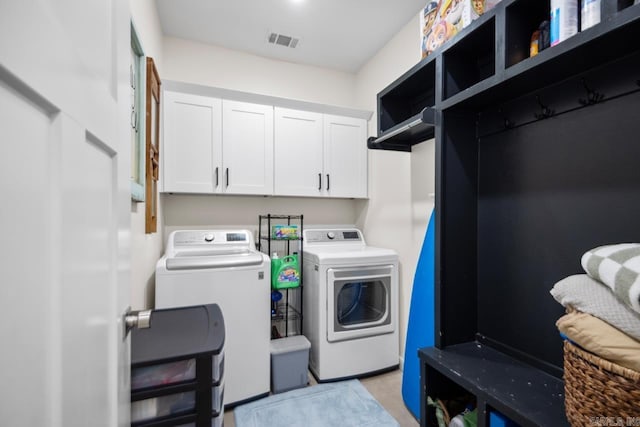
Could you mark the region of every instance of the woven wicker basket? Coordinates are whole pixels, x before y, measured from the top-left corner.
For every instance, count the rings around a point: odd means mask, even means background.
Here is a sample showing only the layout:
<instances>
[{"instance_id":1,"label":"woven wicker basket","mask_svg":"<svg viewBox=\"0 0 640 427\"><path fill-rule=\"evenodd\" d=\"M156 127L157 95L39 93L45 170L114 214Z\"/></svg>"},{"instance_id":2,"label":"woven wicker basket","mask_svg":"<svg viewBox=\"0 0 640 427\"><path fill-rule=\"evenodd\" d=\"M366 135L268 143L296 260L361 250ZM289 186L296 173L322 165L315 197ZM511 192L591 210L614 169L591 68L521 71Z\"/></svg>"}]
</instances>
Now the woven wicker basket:
<instances>
[{"instance_id":1,"label":"woven wicker basket","mask_svg":"<svg viewBox=\"0 0 640 427\"><path fill-rule=\"evenodd\" d=\"M564 370L565 404L567 418L573 427L601 425L598 420L617 422L623 424L605 424L608 425L628 425L628 420L632 419L632 425L639 425L640 417L640 373L605 360L574 345L565 340L564 347Z\"/></svg>"}]
</instances>

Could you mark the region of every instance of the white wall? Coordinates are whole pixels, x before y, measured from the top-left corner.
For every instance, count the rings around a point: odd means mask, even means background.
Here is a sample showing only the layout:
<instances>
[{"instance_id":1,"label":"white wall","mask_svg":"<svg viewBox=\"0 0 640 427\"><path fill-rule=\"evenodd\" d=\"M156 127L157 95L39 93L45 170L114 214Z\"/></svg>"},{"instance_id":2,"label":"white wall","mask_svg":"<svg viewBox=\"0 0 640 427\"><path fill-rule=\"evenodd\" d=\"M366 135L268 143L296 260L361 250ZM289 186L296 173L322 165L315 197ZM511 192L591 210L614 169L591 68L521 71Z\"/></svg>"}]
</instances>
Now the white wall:
<instances>
[{"instance_id":1,"label":"white wall","mask_svg":"<svg viewBox=\"0 0 640 427\"><path fill-rule=\"evenodd\" d=\"M369 244L393 248L400 254L400 319L401 355L403 355L411 294L416 264L421 248L429 217L433 208L433 200L430 196L434 191L434 141L430 140L414 146L412 153L375 150L369 150L369 202L358 202L357 208L358 216L357 225L362 228ZM420 42L419 15L416 15L358 72L356 79L356 92L357 108L377 110L377 94L420 60ZM377 135L376 114L369 123L369 135Z\"/></svg>"},{"instance_id":2,"label":"white wall","mask_svg":"<svg viewBox=\"0 0 640 427\"><path fill-rule=\"evenodd\" d=\"M131 249L132 259L131 278L132 288L131 303L132 309L137 310L151 307L153 303L154 276L156 260L161 256L163 243L162 206L159 206L158 225L158 232L151 234L145 234L145 203L131 203ZM152 57L162 79L163 73L163 61L162 34L154 0L131 0L130 5L132 18L146 56Z\"/></svg>"},{"instance_id":3,"label":"white wall","mask_svg":"<svg viewBox=\"0 0 640 427\"><path fill-rule=\"evenodd\" d=\"M166 233L179 229L211 227L222 228L247 228L255 232L258 226L258 214L304 214L304 224L355 224L355 204L351 201L332 199L284 197L218 196L194 195L163 195L165 226Z\"/></svg>"},{"instance_id":4,"label":"white wall","mask_svg":"<svg viewBox=\"0 0 640 427\"><path fill-rule=\"evenodd\" d=\"M163 37L159 18L156 7L156 2L153 0L131 0L129 1L132 20L135 26L145 51L145 55L153 57L159 72L162 68L163 44Z\"/></svg>"},{"instance_id":5,"label":"white wall","mask_svg":"<svg viewBox=\"0 0 640 427\"><path fill-rule=\"evenodd\" d=\"M355 75L328 69L280 61L215 46L174 38L166 37L164 41L164 66L162 78L247 92L339 106L354 106Z\"/></svg>"}]
</instances>

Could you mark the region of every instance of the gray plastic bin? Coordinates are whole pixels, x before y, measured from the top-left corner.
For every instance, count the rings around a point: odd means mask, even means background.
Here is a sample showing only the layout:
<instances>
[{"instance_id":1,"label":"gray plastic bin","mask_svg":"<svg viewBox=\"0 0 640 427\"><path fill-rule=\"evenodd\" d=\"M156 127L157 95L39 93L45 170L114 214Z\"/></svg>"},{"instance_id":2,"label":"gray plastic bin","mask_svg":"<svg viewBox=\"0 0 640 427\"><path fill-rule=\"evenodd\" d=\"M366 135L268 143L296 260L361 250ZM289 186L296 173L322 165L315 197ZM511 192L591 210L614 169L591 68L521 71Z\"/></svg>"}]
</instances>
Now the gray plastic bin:
<instances>
[{"instance_id":1,"label":"gray plastic bin","mask_svg":"<svg viewBox=\"0 0 640 427\"><path fill-rule=\"evenodd\" d=\"M306 386L308 382L308 363L310 344L306 337L300 335L277 339L270 341L271 367L271 391L275 394Z\"/></svg>"}]
</instances>

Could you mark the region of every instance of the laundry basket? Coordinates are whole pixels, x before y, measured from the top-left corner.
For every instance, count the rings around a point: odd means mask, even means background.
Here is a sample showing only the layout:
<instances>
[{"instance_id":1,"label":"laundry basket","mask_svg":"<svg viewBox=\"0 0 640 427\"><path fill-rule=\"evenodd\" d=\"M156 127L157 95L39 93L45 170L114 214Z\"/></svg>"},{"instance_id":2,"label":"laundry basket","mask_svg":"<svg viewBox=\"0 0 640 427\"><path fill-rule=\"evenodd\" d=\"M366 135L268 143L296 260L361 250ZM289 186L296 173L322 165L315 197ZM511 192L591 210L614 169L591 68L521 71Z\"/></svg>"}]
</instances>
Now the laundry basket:
<instances>
[{"instance_id":1,"label":"laundry basket","mask_svg":"<svg viewBox=\"0 0 640 427\"><path fill-rule=\"evenodd\" d=\"M621 425L626 425L628 419L640 421L640 373L613 363L584 350L565 340L564 347L564 364L565 406L567 418L572 427L593 425L593 419L623 420Z\"/></svg>"}]
</instances>

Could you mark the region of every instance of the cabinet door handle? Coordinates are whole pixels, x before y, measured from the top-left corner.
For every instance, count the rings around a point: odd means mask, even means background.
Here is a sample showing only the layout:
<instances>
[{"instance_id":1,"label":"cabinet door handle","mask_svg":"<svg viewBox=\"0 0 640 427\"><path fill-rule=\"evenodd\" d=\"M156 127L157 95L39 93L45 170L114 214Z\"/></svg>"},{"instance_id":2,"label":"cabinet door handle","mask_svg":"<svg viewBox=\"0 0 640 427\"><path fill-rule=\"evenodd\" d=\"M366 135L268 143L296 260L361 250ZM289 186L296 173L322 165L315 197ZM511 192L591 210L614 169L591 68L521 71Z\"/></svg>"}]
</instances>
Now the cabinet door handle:
<instances>
[{"instance_id":1,"label":"cabinet door handle","mask_svg":"<svg viewBox=\"0 0 640 427\"><path fill-rule=\"evenodd\" d=\"M219 185L219 167L216 167L215 170L215 187L217 188Z\"/></svg>"},{"instance_id":2,"label":"cabinet door handle","mask_svg":"<svg viewBox=\"0 0 640 427\"><path fill-rule=\"evenodd\" d=\"M318 191L321 191L322 189L322 174L320 173L318 173L319 183Z\"/></svg>"},{"instance_id":3,"label":"cabinet door handle","mask_svg":"<svg viewBox=\"0 0 640 427\"><path fill-rule=\"evenodd\" d=\"M326 175L327 179L327 188L326 188L328 192L330 189L330 175L328 174Z\"/></svg>"},{"instance_id":4,"label":"cabinet door handle","mask_svg":"<svg viewBox=\"0 0 640 427\"><path fill-rule=\"evenodd\" d=\"M226 182L226 187L230 186L229 185L229 168L226 168L225 172L226 178L225 176Z\"/></svg>"}]
</instances>

